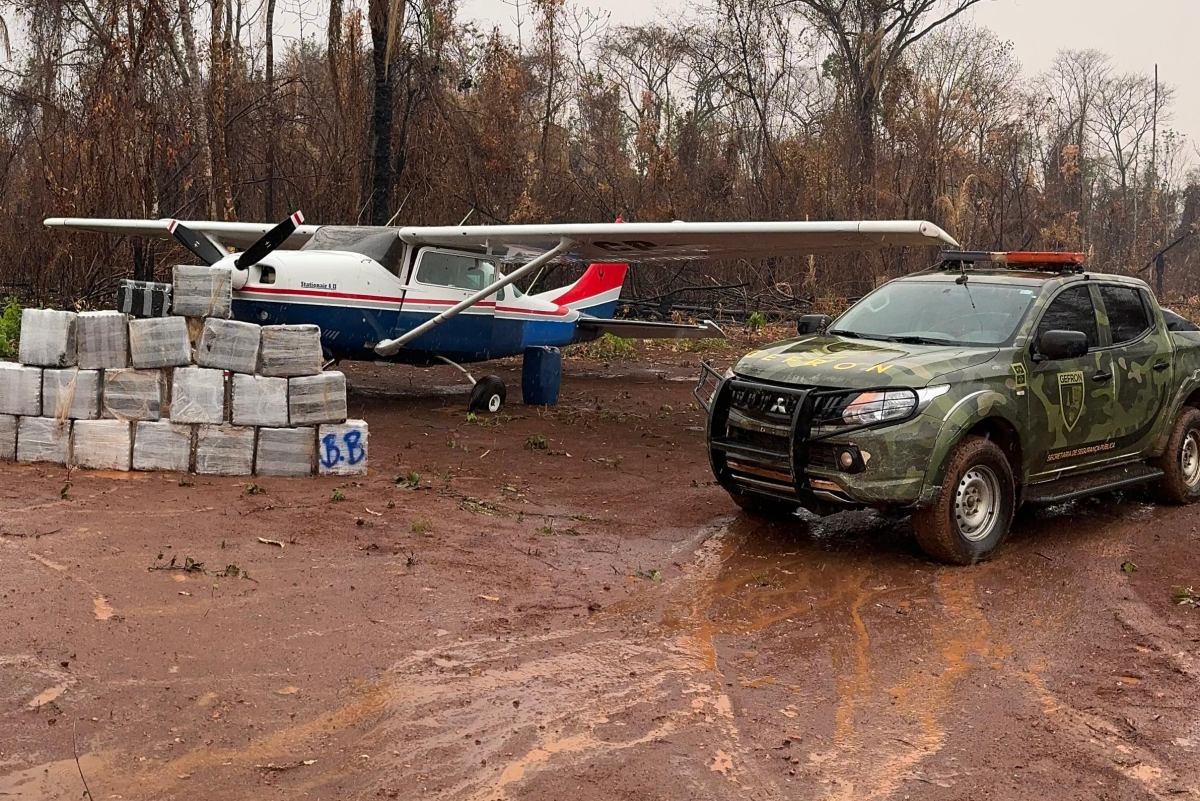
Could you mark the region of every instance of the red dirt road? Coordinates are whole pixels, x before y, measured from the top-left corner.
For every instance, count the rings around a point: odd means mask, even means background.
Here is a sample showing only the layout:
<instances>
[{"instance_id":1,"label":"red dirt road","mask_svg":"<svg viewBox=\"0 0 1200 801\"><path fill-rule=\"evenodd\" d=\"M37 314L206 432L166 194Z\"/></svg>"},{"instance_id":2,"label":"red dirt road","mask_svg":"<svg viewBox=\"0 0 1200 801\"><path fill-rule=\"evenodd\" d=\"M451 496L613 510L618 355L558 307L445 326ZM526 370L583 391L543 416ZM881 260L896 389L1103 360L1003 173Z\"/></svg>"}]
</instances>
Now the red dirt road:
<instances>
[{"instance_id":1,"label":"red dirt road","mask_svg":"<svg viewBox=\"0 0 1200 801\"><path fill-rule=\"evenodd\" d=\"M247 494L245 481L171 475L72 473L56 468L0 465L0 798L83 798L83 775L94 799L301 798L562 799L885 799L1172 798L1200 796L1200 609L1173 604L1173 586L1200 586L1200 510L1158 508L1134 496L1109 496L1025 516L998 559L973 568L942 568L922 559L901 523L866 513L768 526L746 518L712 485L690 392L696 357L683 353L655 367L568 362L561 406L541 411L513 404L499 421L465 422L462 386L444 389L450 371L351 367L352 410L371 422L371 475L363 481L255 479L266 494ZM421 475L416 490L393 482L411 470ZM520 374L500 370L516 395Z\"/></svg>"}]
</instances>

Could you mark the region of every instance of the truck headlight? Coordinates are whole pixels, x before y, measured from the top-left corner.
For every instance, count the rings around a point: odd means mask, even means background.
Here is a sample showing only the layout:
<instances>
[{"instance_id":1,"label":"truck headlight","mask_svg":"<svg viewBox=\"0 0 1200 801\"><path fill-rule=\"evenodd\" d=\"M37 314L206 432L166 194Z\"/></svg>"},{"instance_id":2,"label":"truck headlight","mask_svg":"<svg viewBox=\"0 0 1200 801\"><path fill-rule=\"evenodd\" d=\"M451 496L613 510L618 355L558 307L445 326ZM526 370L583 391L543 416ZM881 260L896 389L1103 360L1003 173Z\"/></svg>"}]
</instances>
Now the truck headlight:
<instances>
[{"instance_id":1,"label":"truck headlight","mask_svg":"<svg viewBox=\"0 0 1200 801\"><path fill-rule=\"evenodd\" d=\"M949 391L949 385L939 385L916 390L909 389L899 390L865 392L853 397L844 410L843 421L851 425L871 425L888 421L904 419L922 410L933 400Z\"/></svg>"}]
</instances>

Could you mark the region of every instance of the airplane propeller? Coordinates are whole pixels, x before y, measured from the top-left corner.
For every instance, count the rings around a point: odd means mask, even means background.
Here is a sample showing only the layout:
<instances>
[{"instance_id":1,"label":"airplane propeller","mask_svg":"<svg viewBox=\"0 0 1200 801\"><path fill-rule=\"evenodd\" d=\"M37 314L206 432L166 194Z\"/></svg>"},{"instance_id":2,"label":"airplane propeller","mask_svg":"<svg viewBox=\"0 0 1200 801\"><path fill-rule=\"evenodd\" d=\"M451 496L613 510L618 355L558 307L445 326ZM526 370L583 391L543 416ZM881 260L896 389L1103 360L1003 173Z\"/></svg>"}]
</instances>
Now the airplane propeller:
<instances>
[{"instance_id":1,"label":"airplane propeller","mask_svg":"<svg viewBox=\"0 0 1200 801\"><path fill-rule=\"evenodd\" d=\"M244 270L260 261L285 242L296 229L305 222L301 212L297 211L284 221L271 229L249 248L239 255L234 264L237 269Z\"/></svg>"},{"instance_id":2,"label":"airplane propeller","mask_svg":"<svg viewBox=\"0 0 1200 801\"><path fill-rule=\"evenodd\" d=\"M172 220L168 227L169 231L183 246L208 265L212 266L221 260L226 254L206 235L196 232L175 220Z\"/></svg>"}]
</instances>

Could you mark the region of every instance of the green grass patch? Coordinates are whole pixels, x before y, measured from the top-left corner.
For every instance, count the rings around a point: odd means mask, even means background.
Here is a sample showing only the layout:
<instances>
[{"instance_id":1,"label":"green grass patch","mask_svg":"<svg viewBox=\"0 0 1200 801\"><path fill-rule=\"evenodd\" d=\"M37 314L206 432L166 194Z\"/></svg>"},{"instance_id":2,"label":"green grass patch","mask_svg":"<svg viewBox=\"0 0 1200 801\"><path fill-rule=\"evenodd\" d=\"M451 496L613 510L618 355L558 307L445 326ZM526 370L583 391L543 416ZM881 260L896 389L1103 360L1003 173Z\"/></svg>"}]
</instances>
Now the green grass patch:
<instances>
[{"instance_id":1,"label":"green grass patch","mask_svg":"<svg viewBox=\"0 0 1200 801\"><path fill-rule=\"evenodd\" d=\"M0 311L0 358L13 358L17 357L20 333L22 309L15 296L10 296L5 301L3 307Z\"/></svg>"},{"instance_id":2,"label":"green grass patch","mask_svg":"<svg viewBox=\"0 0 1200 801\"><path fill-rule=\"evenodd\" d=\"M607 361L636 358L637 352L634 346L635 340L618 337L610 333L606 333L592 342L571 346L566 349L566 354L573 357Z\"/></svg>"}]
</instances>

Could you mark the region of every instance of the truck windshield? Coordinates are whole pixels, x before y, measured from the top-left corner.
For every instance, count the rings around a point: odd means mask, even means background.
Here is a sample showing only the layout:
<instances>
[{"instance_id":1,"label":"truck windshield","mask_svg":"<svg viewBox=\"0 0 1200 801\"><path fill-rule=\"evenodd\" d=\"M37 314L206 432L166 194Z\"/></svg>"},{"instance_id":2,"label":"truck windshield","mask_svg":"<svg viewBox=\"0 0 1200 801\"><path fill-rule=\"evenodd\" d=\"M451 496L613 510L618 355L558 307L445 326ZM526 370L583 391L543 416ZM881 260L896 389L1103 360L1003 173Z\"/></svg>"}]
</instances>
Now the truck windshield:
<instances>
[{"instance_id":1,"label":"truck windshield","mask_svg":"<svg viewBox=\"0 0 1200 801\"><path fill-rule=\"evenodd\" d=\"M1011 337L1036 296L1035 290L1027 286L983 283L971 280L963 284L940 281L905 280L889 283L868 295L843 314L830 328L829 333L854 338L936 345L951 344L986 346L1005 344Z\"/></svg>"}]
</instances>

